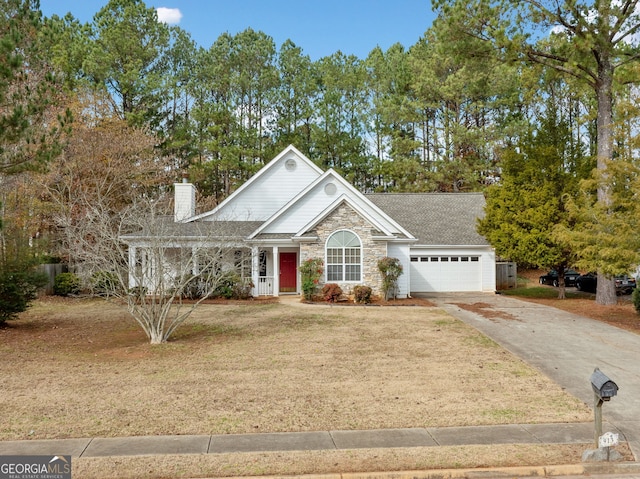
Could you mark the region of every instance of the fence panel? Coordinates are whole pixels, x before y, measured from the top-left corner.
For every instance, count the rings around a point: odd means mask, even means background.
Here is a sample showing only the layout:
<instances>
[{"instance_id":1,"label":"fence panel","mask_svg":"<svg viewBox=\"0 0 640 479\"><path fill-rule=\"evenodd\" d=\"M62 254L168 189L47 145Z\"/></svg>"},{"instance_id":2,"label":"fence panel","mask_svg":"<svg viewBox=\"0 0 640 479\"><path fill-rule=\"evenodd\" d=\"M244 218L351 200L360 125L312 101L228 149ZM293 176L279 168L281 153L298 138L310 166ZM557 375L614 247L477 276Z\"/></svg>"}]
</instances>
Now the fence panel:
<instances>
[{"instance_id":1,"label":"fence panel","mask_svg":"<svg viewBox=\"0 0 640 479\"><path fill-rule=\"evenodd\" d=\"M42 264L38 266L38 270L46 275L48 279L47 285L42 289L46 295L52 295L54 291L54 284L55 278L58 274L69 271L67 265L58 263L59 264Z\"/></svg>"},{"instance_id":2,"label":"fence panel","mask_svg":"<svg viewBox=\"0 0 640 479\"><path fill-rule=\"evenodd\" d=\"M515 288L517 287L517 264L514 262L496 262L496 290L503 290Z\"/></svg>"}]
</instances>

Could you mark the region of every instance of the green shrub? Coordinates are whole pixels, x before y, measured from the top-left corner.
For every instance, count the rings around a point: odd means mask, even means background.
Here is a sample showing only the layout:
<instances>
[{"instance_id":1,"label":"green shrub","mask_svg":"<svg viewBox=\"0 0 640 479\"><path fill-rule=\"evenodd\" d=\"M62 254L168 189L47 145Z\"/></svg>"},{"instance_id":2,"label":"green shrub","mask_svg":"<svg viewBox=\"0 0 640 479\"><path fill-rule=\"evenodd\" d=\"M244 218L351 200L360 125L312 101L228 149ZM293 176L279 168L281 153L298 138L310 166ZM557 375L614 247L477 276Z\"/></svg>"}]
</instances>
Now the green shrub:
<instances>
[{"instance_id":1,"label":"green shrub","mask_svg":"<svg viewBox=\"0 0 640 479\"><path fill-rule=\"evenodd\" d=\"M372 290L369 286L363 285L359 285L354 287L354 299L356 303L361 304L367 304L371 303Z\"/></svg>"},{"instance_id":2,"label":"green shrub","mask_svg":"<svg viewBox=\"0 0 640 479\"><path fill-rule=\"evenodd\" d=\"M182 291L177 291L178 287L176 287L176 291L183 298L193 300L200 299L205 291L206 284L202 278L192 275L190 275L177 282L178 284L182 284Z\"/></svg>"},{"instance_id":3,"label":"green shrub","mask_svg":"<svg viewBox=\"0 0 640 479\"><path fill-rule=\"evenodd\" d=\"M148 291L146 287L140 286L137 286L130 288L128 292L129 295L140 299L145 296L147 295Z\"/></svg>"},{"instance_id":4,"label":"green shrub","mask_svg":"<svg viewBox=\"0 0 640 479\"><path fill-rule=\"evenodd\" d=\"M240 277L237 273L233 272L228 272L230 273L225 273L219 281L216 287L211 296L215 298L221 298L229 299L233 298L235 285L240 279Z\"/></svg>"},{"instance_id":5,"label":"green shrub","mask_svg":"<svg viewBox=\"0 0 640 479\"><path fill-rule=\"evenodd\" d=\"M242 280L242 279L234 284L233 293L233 299L248 299L252 296L251 293L254 286L253 282L250 280Z\"/></svg>"},{"instance_id":6,"label":"green shrub","mask_svg":"<svg viewBox=\"0 0 640 479\"><path fill-rule=\"evenodd\" d=\"M63 262L62 258L58 256L54 256L47 254L42 254L37 256L37 260L38 264L59 264Z\"/></svg>"},{"instance_id":7,"label":"green shrub","mask_svg":"<svg viewBox=\"0 0 640 479\"><path fill-rule=\"evenodd\" d=\"M320 258L311 258L306 260L300 265L300 269L302 288L304 299L308 301L311 301L316 293L321 278L323 273L323 260Z\"/></svg>"},{"instance_id":8,"label":"green shrub","mask_svg":"<svg viewBox=\"0 0 640 479\"><path fill-rule=\"evenodd\" d=\"M102 296L107 296L111 295L119 289L119 283L118 276L114 273L107 271L98 271L91 276L91 286L94 294Z\"/></svg>"},{"instance_id":9,"label":"green shrub","mask_svg":"<svg viewBox=\"0 0 640 479\"><path fill-rule=\"evenodd\" d=\"M403 273L403 268L399 259L391 257L385 257L378 261L378 268L382 276L382 284L385 301L391 298L396 299L398 291L398 287L397 283L398 279Z\"/></svg>"},{"instance_id":10,"label":"green shrub","mask_svg":"<svg viewBox=\"0 0 640 479\"><path fill-rule=\"evenodd\" d=\"M8 320L15 319L19 313L26 311L32 301L36 299L38 289L46 285L48 280L46 275L33 271L2 271L0 274L0 325Z\"/></svg>"},{"instance_id":11,"label":"green shrub","mask_svg":"<svg viewBox=\"0 0 640 479\"><path fill-rule=\"evenodd\" d=\"M221 297L227 299L248 299L251 295L251 291L254 285L251 280L244 280L240 275L235 272L231 272L224 274L211 296L214 297Z\"/></svg>"},{"instance_id":12,"label":"green shrub","mask_svg":"<svg viewBox=\"0 0 640 479\"><path fill-rule=\"evenodd\" d=\"M635 309L638 314L640 314L640 290L637 286L633 291L632 296L632 301Z\"/></svg>"},{"instance_id":13,"label":"green shrub","mask_svg":"<svg viewBox=\"0 0 640 479\"><path fill-rule=\"evenodd\" d=\"M339 285L335 283L328 283L323 286L321 291L322 295L326 301L333 303L337 302L343 292Z\"/></svg>"},{"instance_id":14,"label":"green shrub","mask_svg":"<svg viewBox=\"0 0 640 479\"><path fill-rule=\"evenodd\" d=\"M209 296L213 298L238 299L246 299L250 297L252 292L253 284L251 280L243 279L240 275L233 271L223 273L221 277L217 279L217 284ZM212 278L203 277L199 275L188 275L190 276L181 278L176 281L176 288L173 292L183 298L194 300L200 299L211 290L212 285L207 280Z\"/></svg>"},{"instance_id":15,"label":"green shrub","mask_svg":"<svg viewBox=\"0 0 640 479\"><path fill-rule=\"evenodd\" d=\"M61 296L67 296L77 294L80 292L80 280L78 276L73 273L68 272L66 273L61 273L56 276L54 280L54 294Z\"/></svg>"}]
</instances>

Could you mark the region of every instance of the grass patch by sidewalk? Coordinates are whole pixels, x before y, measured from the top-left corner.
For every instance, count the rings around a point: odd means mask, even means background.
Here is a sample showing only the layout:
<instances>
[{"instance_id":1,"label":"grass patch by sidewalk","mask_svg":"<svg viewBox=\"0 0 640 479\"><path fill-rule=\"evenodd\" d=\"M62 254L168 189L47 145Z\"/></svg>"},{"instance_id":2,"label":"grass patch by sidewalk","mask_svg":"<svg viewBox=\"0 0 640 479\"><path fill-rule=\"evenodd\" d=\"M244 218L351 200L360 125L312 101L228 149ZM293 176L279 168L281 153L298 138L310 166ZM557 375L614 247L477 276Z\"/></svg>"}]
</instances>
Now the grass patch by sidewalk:
<instances>
[{"instance_id":1,"label":"grass patch by sidewalk","mask_svg":"<svg viewBox=\"0 0 640 479\"><path fill-rule=\"evenodd\" d=\"M501 291L502 294L512 296L516 296L520 298L539 299L558 299L558 289L550 286L532 286L528 287L520 287L508 290ZM585 297L584 293L566 291L566 299L577 299Z\"/></svg>"},{"instance_id":2,"label":"grass patch by sidewalk","mask_svg":"<svg viewBox=\"0 0 640 479\"><path fill-rule=\"evenodd\" d=\"M564 445L548 445L523 444L517 445L469 446L452 447L373 449L330 451L307 451L206 455L190 455L73 459L74 474L85 479L100 479L107 477L115 479L213 477L282 476L297 476L305 474L320 474L362 472L409 471L439 469L467 469L487 467L495 468L501 467L576 464L580 463L581 454L589 445L580 444Z\"/></svg>"}]
</instances>

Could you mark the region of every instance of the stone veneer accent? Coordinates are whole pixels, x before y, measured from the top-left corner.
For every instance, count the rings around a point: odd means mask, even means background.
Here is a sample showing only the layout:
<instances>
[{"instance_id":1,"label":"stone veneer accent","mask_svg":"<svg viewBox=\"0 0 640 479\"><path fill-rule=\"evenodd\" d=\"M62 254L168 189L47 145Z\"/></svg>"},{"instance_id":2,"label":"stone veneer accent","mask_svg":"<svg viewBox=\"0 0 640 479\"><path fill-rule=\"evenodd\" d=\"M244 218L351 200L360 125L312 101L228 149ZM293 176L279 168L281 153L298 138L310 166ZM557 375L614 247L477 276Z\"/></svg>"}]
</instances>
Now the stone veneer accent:
<instances>
[{"instance_id":1,"label":"stone veneer accent","mask_svg":"<svg viewBox=\"0 0 640 479\"><path fill-rule=\"evenodd\" d=\"M380 296L382 289L382 279L377 264L379 260L387 255L387 241L373 241L373 235L374 227L346 203L342 203L309 233L319 237L316 242L301 242L300 247L300 263L310 258L322 258L326 263L326 256L325 245L330 235L339 230L349 230L356 234L362 242L361 256L362 260L362 282L338 283L346 295L352 294L353 287L359 285L366 285L371 287L374 295ZM323 285L326 274L323 278Z\"/></svg>"}]
</instances>

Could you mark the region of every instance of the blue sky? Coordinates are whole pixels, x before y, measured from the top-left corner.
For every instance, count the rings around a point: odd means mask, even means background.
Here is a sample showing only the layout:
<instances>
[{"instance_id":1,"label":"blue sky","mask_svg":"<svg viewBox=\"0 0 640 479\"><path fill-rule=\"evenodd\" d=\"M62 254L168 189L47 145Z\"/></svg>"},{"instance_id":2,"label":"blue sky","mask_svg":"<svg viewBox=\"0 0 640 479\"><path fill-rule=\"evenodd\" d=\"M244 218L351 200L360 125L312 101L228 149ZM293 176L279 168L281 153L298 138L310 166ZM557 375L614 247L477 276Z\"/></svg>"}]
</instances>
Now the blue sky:
<instances>
[{"instance_id":1,"label":"blue sky","mask_svg":"<svg viewBox=\"0 0 640 479\"><path fill-rule=\"evenodd\" d=\"M290 39L314 60L330 55L339 50L346 54L353 54L364 60L372 49L379 45L384 51L398 41L407 48L416 43L429 27L434 19L430 0L162 0L158 1L146 0L148 7L163 8L162 15L167 15L168 23L176 24L188 32L199 45L208 48L221 33L228 32L233 35L250 27L264 32L273 38L278 49L286 39ZM68 12L83 23L90 22L94 16L109 0L40 0L42 13L46 16L56 15L63 16Z\"/></svg>"}]
</instances>

